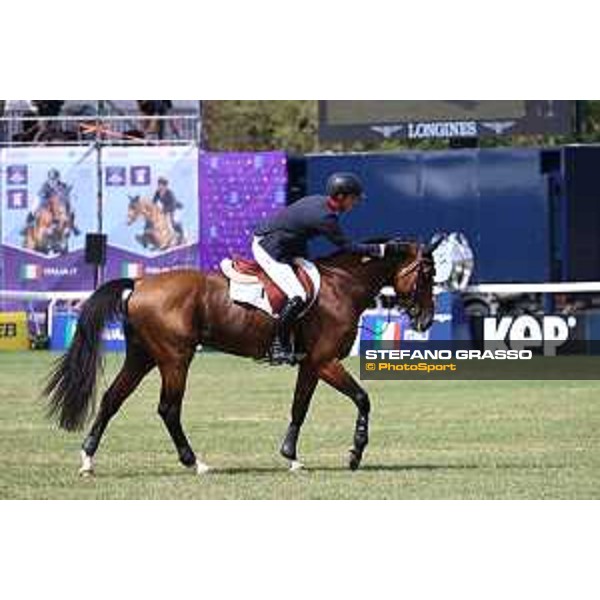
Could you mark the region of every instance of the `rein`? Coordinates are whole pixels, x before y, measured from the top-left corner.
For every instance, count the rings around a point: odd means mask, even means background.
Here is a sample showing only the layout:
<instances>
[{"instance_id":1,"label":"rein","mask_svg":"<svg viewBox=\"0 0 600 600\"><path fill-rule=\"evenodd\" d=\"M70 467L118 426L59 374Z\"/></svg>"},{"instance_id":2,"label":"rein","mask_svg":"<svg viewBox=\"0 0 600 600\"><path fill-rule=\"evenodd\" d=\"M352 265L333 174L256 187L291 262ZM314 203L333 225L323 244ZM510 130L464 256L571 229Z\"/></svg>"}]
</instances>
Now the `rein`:
<instances>
[{"instance_id":1,"label":"rein","mask_svg":"<svg viewBox=\"0 0 600 600\"><path fill-rule=\"evenodd\" d=\"M399 274L400 277L404 277L412 273L416 268L421 268L424 260L422 254L422 250L420 247L417 256L409 265L403 268Z\"/></svg>"}]
</instances>

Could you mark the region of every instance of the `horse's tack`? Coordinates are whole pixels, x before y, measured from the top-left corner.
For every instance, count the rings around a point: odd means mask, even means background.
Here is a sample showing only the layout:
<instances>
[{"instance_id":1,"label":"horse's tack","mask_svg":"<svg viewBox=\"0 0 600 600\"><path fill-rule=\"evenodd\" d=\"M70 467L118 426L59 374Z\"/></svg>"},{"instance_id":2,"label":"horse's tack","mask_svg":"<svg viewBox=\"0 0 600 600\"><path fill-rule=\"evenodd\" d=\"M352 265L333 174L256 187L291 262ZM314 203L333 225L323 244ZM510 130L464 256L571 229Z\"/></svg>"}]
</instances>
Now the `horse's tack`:
<instances>
[{"instance_id":1,"label":"horse's tack","mask_svg":"<svg viewBox=\"0 0 600 600\"><path fill-rule=\"evenodd\" d=\"M221 261L220 268L229 281L229 293L232 300L245 304L250 304L271 315L276 315L284 302L285 296L278 286L263 272L261 267L253 261L245 261L239 258L235 262L228 258ZM298 317L303 315L314 303L319 293L321 277L317 267L309 261L299 258L296 265L301 268L299 275L300 280L307 291L308 301L304 311ZM235 264L244 264L248 267L248 274L236 270ZM249 273L256 271L256 275Z\"/></svg>"},{"instance_id":2,"label":"horse's tack","mask_svg":"<svg viewBox=\"0 0 600 600\"><path fill-rule=\"evenodd\" d=\"M421 267L423 260L423 254L421 249L419 249L417 256L412 262L401 270L398 277L403 277L412 273L417 268Z\"/></svg>"}]
</instances>

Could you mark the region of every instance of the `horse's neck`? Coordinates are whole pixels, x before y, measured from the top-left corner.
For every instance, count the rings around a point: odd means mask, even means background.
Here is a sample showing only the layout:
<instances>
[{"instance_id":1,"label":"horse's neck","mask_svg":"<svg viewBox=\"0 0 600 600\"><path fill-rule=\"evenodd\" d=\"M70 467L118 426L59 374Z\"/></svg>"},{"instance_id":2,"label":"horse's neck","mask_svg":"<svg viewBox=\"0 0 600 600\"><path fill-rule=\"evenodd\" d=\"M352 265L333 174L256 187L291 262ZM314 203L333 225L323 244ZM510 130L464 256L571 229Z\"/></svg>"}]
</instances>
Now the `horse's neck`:
<instances>
[{"instance_id":1,"label":"horse's neck","mask_svg":"<svg viewBox=\"0 0 600 600\"><path fill-rule=\"evenodd\" d=\"M152 215L152 207L149 203L144 201L140 201L139 205L139 209L140 213L144 216L147 216Z\"/></svg>"},{"instance_id":2,"label":"horse's neck","mask_svg":"<svg viewBox=\"0 0 600 600\"><path fill-rule=\"evenodd\" d=\"M390 283L393 274L397 266L397 262L389 259L379 259L373 258L365 260L358 257L351 259L338 265L334 264L323 264L321 269L325 277L334 287L341 288L345 297L349 298L357 310L361 312L367 308L384 286Z\"/></svg>"},{"instance_id":3,"label":"horse's neck","mask_svg":"<svg viewBox=\"0 0 600 600\"><path fill-rule=\"evenodd\" d=\"M45 212L38 215L36 222L36 228L45 228L49 227L52 222L53 217L51 212Z\"/></svg>"},{"instance_id":4,"label":"horse's neck","mask_svg":"<svg viewBox=\"0 0 600 600\"><path fill-rule=\"evenodd\" d=\"M159 205L155 203L148 203L148 210L151 215L152 219L156 222L165 221L165 216Z\"/></svg>"}]
</instances>

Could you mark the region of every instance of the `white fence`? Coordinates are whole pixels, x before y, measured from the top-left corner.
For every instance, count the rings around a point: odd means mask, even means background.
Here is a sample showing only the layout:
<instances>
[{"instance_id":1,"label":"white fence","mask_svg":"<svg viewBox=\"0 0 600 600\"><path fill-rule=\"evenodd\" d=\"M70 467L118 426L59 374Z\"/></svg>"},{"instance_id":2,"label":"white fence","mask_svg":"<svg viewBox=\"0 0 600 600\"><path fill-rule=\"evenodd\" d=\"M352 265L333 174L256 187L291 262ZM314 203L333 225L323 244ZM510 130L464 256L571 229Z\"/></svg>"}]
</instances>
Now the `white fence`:
<instances>
[{"instance_id":1,"label":"white fence","mask_svg":"<svg viewBox=\"0 0 600 600\"><path fill-rule=\"evenodd\" d=\"M465 293L497 296L525 294L566 294L589 293L600 293L600 282L560 282L562 283L510 284L485 284L470 286ZM48 333L52 331L52 327L55 309L58 303L77 303L85 301L94 291L53 291L47 292L12 290L0 290L0 307L3 302L22 302L30 305L34 303L46 303L47 317L46 321ZM383 289L377 300L377 308L383 308L384 298L394 296L394 292L391 286Z\"/></svg>"}]
</instances>

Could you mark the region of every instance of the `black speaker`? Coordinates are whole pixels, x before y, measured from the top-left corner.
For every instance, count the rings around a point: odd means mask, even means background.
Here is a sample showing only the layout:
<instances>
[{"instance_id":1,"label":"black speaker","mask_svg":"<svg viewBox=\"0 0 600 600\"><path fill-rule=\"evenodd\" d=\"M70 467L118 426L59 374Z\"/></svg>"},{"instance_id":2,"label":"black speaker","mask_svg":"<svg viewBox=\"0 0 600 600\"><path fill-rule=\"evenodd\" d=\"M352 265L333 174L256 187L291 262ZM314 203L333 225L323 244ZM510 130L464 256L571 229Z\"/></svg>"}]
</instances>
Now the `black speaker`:
<instances>
[{"instance_id":1,"label":"black speaker","mask_svg":"<svg viewBox=\"0 0 600 600\"><path fill-rule=\"evenodd\" d=\"M85 262L89 264L100 265L104 265L106 261L106 246L107 238L106 234L94 233L86 233L85 248Z\"/></svg>"},{"instance_id":2,"label":"black speaker","mask_svg":"<svg viewBox=\"0 0 600 600\"><path fill-rule=\"evenodd\" d=\"M540 170L541 174L546 174L560 171L562 166L562 154L560 149L553 149L549 150L542 150L540 154Z\"/></svg>"},{"instance_id":3,"label":"black speaker","mask_svg":"<svg viewBox=\"0 0 600 600\"><path fill-rule=\"evenodd\" d=\"M286 204L291 204L305 196L307 192L307 161L305 157L295 156L288 156L287 165L287 176L288 174L287 185Z\"/></svg>"},{"instance_id":4,"label":"black speaker","mask_svg":"<svg viewBox=\"0 0 600 600\"><path fill-rule=\"evenodd\" d=\"M597 173L600 162L600 146L572 146L566 148L564 153L566 183L564 207L564 219L566 227L563 242L566 252L566 268L563 274L565 281L598 281L600 277L600 218L600 178Z\"/></svg>"}]
</instances>

